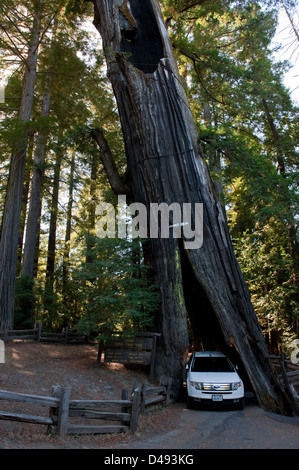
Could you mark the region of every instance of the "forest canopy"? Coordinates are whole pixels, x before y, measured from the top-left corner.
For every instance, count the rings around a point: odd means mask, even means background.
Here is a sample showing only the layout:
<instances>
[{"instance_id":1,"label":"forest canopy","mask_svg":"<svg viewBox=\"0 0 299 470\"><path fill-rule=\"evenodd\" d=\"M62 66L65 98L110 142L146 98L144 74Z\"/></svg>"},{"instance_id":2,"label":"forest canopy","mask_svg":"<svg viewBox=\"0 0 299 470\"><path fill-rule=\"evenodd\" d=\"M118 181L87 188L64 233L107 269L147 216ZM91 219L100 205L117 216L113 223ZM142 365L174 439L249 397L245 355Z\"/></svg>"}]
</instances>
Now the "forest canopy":
<instances>
[{"instance_id":1,"label":"forest canopy","mask_svg":"<svg viewBox=\"0 0 299 470\"><path fill-rule=\"evenodd\" d=\"M0 104L0 132L1 296L0 323L18 328L27 327L39 319L51 330L66 325L84 332L91 331L98 334L101 329L142 330L151 328L153 313L159 304L158 289L152 282L151 269L144 254L146 240L101 239L96 236L97 205L104 201L117 206L117 199L105 165L105 157L108 153L113 157L119 176L117 183L126 186L126 158L117 107L107 78L100 37L93 25L93 4L82 0L60 0L56 2L37 0L4 0L0 7L0 57L2 82L5 87L5 101ZM298 2L289 1L219 1L163 0L160 4L199 135L199 144L206 159L215 190L227 219L236 254L250 291L252 302L271 352L287 351L292 341L299 337L298 272L298 163L299 141L298 107L284 84L284 76L291 66L287 59L299 56ZM279 46L273 43L282 11L288 20L289 47L284 61L274 59ZM95 130L101 134L101 146L93 139Z\"/></svg>"}]
</instances>

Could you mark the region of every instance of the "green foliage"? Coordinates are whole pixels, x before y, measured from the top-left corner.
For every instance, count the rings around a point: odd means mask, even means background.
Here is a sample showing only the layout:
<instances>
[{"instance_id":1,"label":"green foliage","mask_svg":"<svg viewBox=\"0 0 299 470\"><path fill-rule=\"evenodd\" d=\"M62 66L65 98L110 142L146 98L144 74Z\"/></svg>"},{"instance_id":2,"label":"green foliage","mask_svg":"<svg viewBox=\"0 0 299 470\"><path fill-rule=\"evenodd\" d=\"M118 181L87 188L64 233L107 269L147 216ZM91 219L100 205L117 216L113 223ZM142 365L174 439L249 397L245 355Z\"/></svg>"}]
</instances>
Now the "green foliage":
<instances>
[{"instance_id":1,"label":"green foliage","mask_svg":"<svg viewBox=\"0 0 299 470\"><path fill-rule=\"evenodd\" d=\"M71 14L82 15L87 14L85 13L90 12L90 4L84 0L67 0L66 5L66 14L67 16Z\"/></svg>"},{"instance_id":2,"label":"green foliage","mask_svg":"<svg viewBox=\"0 0 299 470\"><path fill-rule=\"evenodd\" d=\"M35 296L33 290L33 280L27 276L21 276L16 279L15 300L15 329L26 329L33 328L34 324L35 312Z\"/></svg>"},{"instance_id":3,"label":"green foliage","mask_svg":"<svg viewBox=\"0 0 299 470\"><path fill-rule=\"evenodd\" d=\"M293 282L294 272L294 264L289 252L288 237L284 227L280 225L272 217L266 225L256 225L254 232L247 231L235 241L235 248L241 268L249 287L252 297L252 301L262 327L265 332L274 331L278 333L280 341L284 348L295 338L299 319L299 307L297 285Z\"/></svg>"},{"instance_id":4,"label":"green foliage","mask_svg":"<svg viewBox=\"0 0 299 470\"><path fill-rule=\"evenodd\" d=\"M152 314L158 306L157 290L149 281L148 273L149 267L145 265L141 259L141 246L138 240L131 241L108 239L98 239L93 237L91 253L89 253L89 262L85 262L76 275L78 284L78 294L84 314L76 326L79 331L83 333L90 331L98 332L102 331L139 331L150 327L152 323Z\"/></svg>"}]
</instances>

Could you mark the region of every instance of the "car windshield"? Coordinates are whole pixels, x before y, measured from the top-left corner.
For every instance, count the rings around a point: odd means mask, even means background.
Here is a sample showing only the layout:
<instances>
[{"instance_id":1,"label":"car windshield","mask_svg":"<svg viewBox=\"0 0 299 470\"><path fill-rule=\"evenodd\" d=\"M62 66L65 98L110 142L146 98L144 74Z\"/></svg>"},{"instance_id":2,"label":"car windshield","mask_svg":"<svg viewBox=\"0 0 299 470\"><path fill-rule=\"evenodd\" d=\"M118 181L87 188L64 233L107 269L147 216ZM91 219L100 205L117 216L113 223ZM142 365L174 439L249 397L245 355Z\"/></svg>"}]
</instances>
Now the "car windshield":
<instances>
[{"instance_id":1,"label":"car windshield","mask_svg":"<svg viewBox=\"0 0 299 470\"><path fill-rule=\"evenodd\" d=\"M191 369L194 372L234 372L234 368L230 362L226 357L195 357L192 364Z\"/></svg>"}]
</instances>

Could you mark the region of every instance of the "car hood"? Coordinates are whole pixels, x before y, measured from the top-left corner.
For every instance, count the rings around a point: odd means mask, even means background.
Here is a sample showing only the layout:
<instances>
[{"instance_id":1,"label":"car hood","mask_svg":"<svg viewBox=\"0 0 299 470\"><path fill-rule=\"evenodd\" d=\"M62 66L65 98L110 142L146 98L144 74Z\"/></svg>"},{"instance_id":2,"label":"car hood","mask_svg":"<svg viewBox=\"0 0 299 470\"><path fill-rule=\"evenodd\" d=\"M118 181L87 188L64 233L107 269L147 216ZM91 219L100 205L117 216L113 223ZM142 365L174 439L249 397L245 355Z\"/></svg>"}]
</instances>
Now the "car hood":
<instances>
[{"instance_id":1,"label":"car hood","mask_svg":"<svg viewBox=\"0 0 299 470\"><path fill-rule=\"evenodd\" d=\"M241 381L241 380L237 372L192 372L190 371L188 375L188 379L195 382L200 382L221 383L228 383Z\"/></svg>"}]
</instances>

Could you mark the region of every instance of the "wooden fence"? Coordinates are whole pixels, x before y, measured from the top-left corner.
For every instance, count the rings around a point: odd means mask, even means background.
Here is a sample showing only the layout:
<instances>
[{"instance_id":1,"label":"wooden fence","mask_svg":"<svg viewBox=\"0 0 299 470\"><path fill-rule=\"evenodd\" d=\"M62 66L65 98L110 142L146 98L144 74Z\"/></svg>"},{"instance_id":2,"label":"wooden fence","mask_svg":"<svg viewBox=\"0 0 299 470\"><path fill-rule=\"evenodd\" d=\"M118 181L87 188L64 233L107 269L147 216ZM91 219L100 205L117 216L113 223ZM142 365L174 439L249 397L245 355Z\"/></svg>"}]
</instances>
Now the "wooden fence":
<instances>
[{"instance_id":1,"label":"wooden fence","mask_svg":"<svg viewBox=\"0 0 299 470\"><path fill-rule=\"evenodd\" d=\"M285 354L281 354L281 356L275 356L271 355L270 357L273 367L276 372L277 376L288 395L293 406L299 413L299 364L296 364L288 360L287 359Z\"/></svg>"},{"instance_id":2,"label":"wooden fence","mask_svg":"<svg viewBox=\"0 0 299 470\"><path fill-rule=\"evenodd\" d=\"M78 341L87 343L89 339L88 335L81 335L76 332L71 331L68 327L64 327L61 332L49 332L42 329L42 322L37 322L32 329L12 330L0 330L0 338L5 342L19 339L20 340L33 340L39 342L61 342L65 344Z\"/></svg>"},{"instance_id":3,"label":"wooden fence","mask_svg":"<svg viewBox=\"0 0 299 470\"><path fill-rule=\"evenodd\" d=\"M157 386L151 386L149 387L144 383L141 388L140 405L140 409L142 414L146 413L151 411L158 406L163 405L168 406L174 402L171 386L171 379L167 380L165 385Z\"/></svg>"},{"instance_id":4,"label":"wooden fence","mask_svg":"<svg viewBox=\"0 0 299 470\"><path fill-rule=\"evenodd\" d=\"M122 390L122 396L120 400L75 400L71 399L71 387L66 387L54 386L52 389L52 396L42 396L11 392L0 390L0 400L12 402L21 402L33 405L40 405L48 408L48 412L47 416L10 412L0 410L0 419L37 424L46 425L49 432L63 436L70 434L98 434L126 432L130 431L134 434L138 427L138 420L140 413L145 413L154 404L158 404L167 406L172 402L171 395L171 385L169 381L165 386L153 387L147 388L145 384L140 387L134 387L129 398L129 390ZM71 422L73 418L89 420L85 424ZM90 420L104 421L105 424L90 424ZM106 424L109 421L114 424Z\"/></svg>"}]
</instances>

